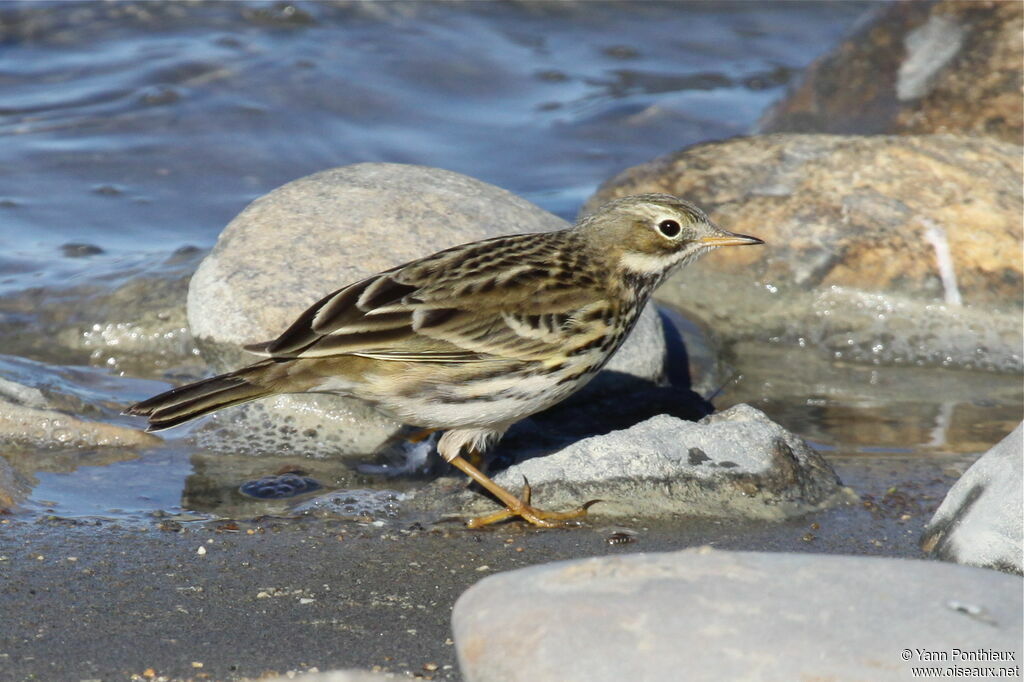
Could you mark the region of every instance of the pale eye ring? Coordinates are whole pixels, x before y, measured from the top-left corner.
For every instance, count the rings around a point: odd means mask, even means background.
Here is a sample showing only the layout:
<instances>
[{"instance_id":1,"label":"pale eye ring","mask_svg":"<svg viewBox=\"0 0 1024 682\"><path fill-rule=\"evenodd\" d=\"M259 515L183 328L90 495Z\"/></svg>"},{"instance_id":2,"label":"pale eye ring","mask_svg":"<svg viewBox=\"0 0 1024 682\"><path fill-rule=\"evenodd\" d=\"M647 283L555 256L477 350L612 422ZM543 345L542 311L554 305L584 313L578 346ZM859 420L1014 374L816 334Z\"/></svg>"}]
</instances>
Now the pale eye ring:
<instances>
[{"instance_id":1,"label":"pale eye ring","mask_svg":"<svg viewBox=\"0 0 1024 682\"><path fill-rule=\"evenodd\" d=\"M660 222L657 227L661 234L668 238L675 238L681 233L681 226L676 220L667 219Z\"/></svg>"}]
</instances>

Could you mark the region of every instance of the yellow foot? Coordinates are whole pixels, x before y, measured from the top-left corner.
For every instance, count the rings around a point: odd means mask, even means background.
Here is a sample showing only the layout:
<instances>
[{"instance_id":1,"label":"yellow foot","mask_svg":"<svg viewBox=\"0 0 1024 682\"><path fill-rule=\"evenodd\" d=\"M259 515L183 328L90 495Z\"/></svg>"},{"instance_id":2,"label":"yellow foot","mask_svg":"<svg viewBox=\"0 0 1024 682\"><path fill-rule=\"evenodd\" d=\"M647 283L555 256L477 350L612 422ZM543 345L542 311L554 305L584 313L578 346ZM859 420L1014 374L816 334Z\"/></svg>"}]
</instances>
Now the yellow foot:
<instances>
[{"instance_id":1,"label":"yellow foot","mask_svg":"<svg viewBox=\"0 0 1024 682\"><path fill-rule=\"evenodd\" d=\"M524 477L524 484L521 496L516 500L516 504L511 504L505 509L486 515L470 519L466 524L468 528L478 528L518 516L536 526L549 528L563 526L565 521L581 517L587 514L590 507L602 500L591 500L574 510L563 512L555 512L542 510L530 506L532 491L530 484Z\"/></svg>"}]
</instances>

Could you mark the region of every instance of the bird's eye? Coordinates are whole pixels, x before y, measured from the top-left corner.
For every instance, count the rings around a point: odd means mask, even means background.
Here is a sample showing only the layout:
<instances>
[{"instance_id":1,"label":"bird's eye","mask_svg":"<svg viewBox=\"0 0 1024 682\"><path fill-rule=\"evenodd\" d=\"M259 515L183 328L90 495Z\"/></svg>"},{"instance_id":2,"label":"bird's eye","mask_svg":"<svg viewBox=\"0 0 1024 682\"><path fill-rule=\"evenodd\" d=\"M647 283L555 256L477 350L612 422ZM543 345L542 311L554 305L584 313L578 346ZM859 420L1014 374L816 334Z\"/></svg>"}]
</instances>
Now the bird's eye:
<instances>
[{"instance_id":1,"label":"bird's eye","mask_svg":"<svg viewBox=\"0 0 1024 682\"><path fill-rule=\"evenodd\" d=\"M669 219L661 221L658 225L658 229L665 237L672 238L678 236L681 230L680 224L674 220Z\"/></svg>"}]
</instances>

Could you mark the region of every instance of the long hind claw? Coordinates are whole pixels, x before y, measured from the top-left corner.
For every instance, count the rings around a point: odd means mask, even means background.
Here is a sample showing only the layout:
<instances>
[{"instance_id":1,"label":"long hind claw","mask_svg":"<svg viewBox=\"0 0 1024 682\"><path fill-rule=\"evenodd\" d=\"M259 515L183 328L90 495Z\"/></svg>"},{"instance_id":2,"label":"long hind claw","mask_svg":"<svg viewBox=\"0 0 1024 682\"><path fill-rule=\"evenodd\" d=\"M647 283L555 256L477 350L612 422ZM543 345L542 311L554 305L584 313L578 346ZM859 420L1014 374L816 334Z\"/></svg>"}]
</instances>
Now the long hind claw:
<instances>
[{"instance_id":1,"label":"long hind claw","mask_svg":"<svg viewBox=\"0 0 1024 682\"><path fill-rule=\"evenodd\" d=\"M517 504L510 505L504 509L482 516L471 519L466 524L468 528L478 528L503 521L517 516L536 526L550 528L562 526L562 522L581 517L586 515L590 507L602 500L590 500L574 510L562 512L557 512L538 509L530 505L532 494L532 488L524 475L524 484Z\"/></svg>"},{"instance_id":2,"label":"long hind claw","mask_svg":"<svg viewBox=\"0 0 1024 682\"><path fill-rule=\"evenodd\" d=\"M495 523L517 516L538 527L557 527L564 524L558 522L585 516L589 507L601 500L591 500L574 510L563 512L551 512L535 508L530 505L532 489L524 476L524 486L520 497L516 497L489 478L460 455L455 455L448 460L451 464L465 473L505 505L505 509L483 516L471 519L467 523L468 528L477 528Z\"/></svg>"}]
</instances>

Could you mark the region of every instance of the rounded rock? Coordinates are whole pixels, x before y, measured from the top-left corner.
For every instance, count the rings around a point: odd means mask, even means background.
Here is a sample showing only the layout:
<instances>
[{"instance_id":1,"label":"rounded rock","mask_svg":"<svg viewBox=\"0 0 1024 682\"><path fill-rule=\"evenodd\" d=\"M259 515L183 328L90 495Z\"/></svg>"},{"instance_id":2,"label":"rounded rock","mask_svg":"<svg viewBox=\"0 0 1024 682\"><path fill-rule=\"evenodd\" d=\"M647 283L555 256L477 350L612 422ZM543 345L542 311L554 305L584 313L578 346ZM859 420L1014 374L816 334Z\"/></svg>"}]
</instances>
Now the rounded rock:
<instances>
[{"instance_id":1,"label":"rounded rock","mask_svg":"<svg viewBox=\"0 0 1024 682\"><path fill-rule=\"evenodd\" d=\"M924 531L922 545L925 550L944 560L1020 574L1024 572L1024 522L1020 513L1024 505L1024 423L1018 427L975 462L953 486Z\"/></svg>"},{"instance_id":2,"label":"rounded rock","mask_svg":"<svg viewBox=\"0 0 1024 682\"><path fill-rule=\"evenodd\" d=\"M975 666L1016 668L1021 657L1021 579L987 570L937 562L887 558L756 552L728 552L702 547L675 552L626 554L533 566L486 577L461 595L452 610L452 626L461 675L467 682L547 680L601 682L628 680L761 680L765 682L808 680L896 682L912 678L912 667L951 667L949 652L961 651L960 670Z\"/></svg>"}]
</instances>

